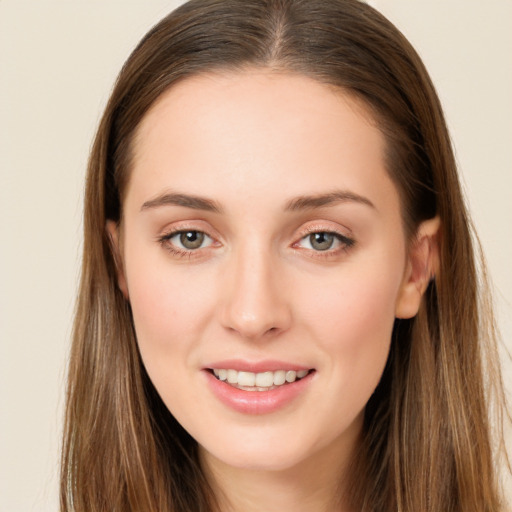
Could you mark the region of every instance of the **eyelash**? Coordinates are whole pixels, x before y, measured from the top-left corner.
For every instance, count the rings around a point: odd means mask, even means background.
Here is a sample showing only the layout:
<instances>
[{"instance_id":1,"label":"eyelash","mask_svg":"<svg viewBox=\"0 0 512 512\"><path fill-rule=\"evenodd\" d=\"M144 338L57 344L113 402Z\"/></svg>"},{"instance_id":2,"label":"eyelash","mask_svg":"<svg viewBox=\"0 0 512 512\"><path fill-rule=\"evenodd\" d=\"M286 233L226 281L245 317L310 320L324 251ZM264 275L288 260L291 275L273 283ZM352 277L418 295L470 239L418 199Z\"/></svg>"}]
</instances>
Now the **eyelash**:
<instances>
[{"instance_id":1,"label":"eyelash","mask_svg":"<svg viewBox=\"0 0 512 512\"><path fill-rule=\"evenodd\" d=\"M182 258L191 258L195 257L199 249L204 249L209 247L215 243L214 239L207 234L203 231L196 229L177 229L179 230L174 230L159 237L158 238L158 242L167 250L174 256ZM213 242L206 247L199 247L196 249L192 249L180 248L171 242L171 239L179 235L185 234L188 233L195 233L202 234Z\"/></svg>"},{"instance_id":2,"label":"eyelash","mask_svg":"<svg viewBox=\"0 0 512 512\"><path fill-rule=\"evenodd\" d=\"M319 228L311 228L301 235L300 239L292 244L293 249L310 251L315 257L324 259L337 256L342 252L346 252L355 246L355 240L335 231L331 231ZM177 229L158 237L158 242L174 256L181 258L192 258L200 255L199 249L207 249L216 243L214 239L205 232L197 229ZM187 233L197 233L202 234L212 241L207 247L200 247L193 249L180 248L171 242L172 238ZM314 234L320 234L333 236L341 246L334 249L329 248L323 251L310 248L299 247L299 244Z\"/></svg>"},{"instance_id":3,"label":"eyelash","mask_svg":"<svg viewBox=\"0 0 512 512\"><path fill-rule=\"evenodd\" d=\"M322 229L323 228L312 227L302 234L300 239L292 245L295 249L302 250L307 250L313 252L315 258L321 258L323 259L335 257L340 255L340 253L347 252L355 246L356 242L354 239L335 231ZM332 249L330 248L323 251L306 248L302 248L297 245L308 239L312 234L320 234L333 236L340 245L336 248Z\"/></svg>"}]
</instances>

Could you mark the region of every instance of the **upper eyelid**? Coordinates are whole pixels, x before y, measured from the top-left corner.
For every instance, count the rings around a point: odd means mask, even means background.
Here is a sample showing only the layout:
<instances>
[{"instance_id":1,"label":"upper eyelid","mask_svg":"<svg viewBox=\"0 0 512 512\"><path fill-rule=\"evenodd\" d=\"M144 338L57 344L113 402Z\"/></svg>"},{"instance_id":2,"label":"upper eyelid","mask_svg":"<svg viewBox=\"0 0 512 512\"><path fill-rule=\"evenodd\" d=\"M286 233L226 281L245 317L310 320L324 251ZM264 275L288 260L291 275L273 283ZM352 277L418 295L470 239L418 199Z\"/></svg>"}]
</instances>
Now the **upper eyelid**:
<instances>
[{"instance_id":1,"label":"upper eyelid","mask_svg":"<svg viewBox=\"0 0 512 512\"><path fill-rule=\"evenodd\" d=\"M164 232L159 238L163 238L168 239L172 238L178 235L190 232L194 232L201 233L208 237L209 238L213 239L213 237L211 236L206 232L202 230L196 229L188 229L187 228L183 229L169 230L168 232Z\"/></svg>"},{"instance_id":2,"label":"upper eyelid","mask_svg":"<svg viewBox=\"0 0 512 512\"><path fill-rule=\"evenodd\" d=\"M326 256L341 249L347 249L356 245L356 239L353 232L350 228L335 221L325 219L306 222L296 231L295 239L290 246L300 250L299 244L309 236L315 233L326 233L334 235L342 247L335 249L329 249L322 253ZM301 248L305 250L312 250L307 248Z\"/></svg>"},{"instance_id":3,"label":"upper eyelid","mask_svg":"<svg viewBox=\"0 0 512 512\"><path fill-rule=\"evenodd\" d=\"M304 240L308 238L311 234L320 233L330 234L337 238L340 243L347 246L351 246L355 244L355 240L354 238L335 231L329 230L314 230L300 237L297 241L293 242L293 246Z\"/></svg>"},{"instance_id":4,"label":"upper eyelid","mask_svg":"<svg viewBox=\"0 0 512 512\"><path fill-rule=\"evenodd\" d=\"M354 236L352 230L344 226L342 227L337 227L330 225L329 226L322 222L314 223L308 223L305 227L301 226L298 231L298 236L302 238L309 235L309 234L322 232L327 233L331 233L346 238L352 239Z\"/></svg>"},{"instance_id":5,"label":"upper eyelid","mask_svg":"<svg viewBox=\"0 0 512 512\"><path fill-rule=\"evenodd\" d=\"M189 231L195 231L203 233L216 242L221 242L223 237L207 222L200 219L191 219L193 220L178 221L160 230L156 237L158 240L169 239L177 234ZM296 243L311 234L316 233L330 233L345 239L354 240L354 235L351 229L345 226L333 226L333 221L311 221L302 225L294 231L296 235L292 235L292 245Z\"/></svg>"},{"instance_id":6,"label":"upper eyelid","mask_svg":"<svg viewBox=\"0 0 512 512\"><path fill-rule=\"evenodd\" d=\"M189 232L195 232L202 233L214 242L218 241L216 238L205 231L200 229L186 228L179 228L177 229L169 230L168 232L164 232L156 238L160 241L168 241L178 235Z\"/></svg>"},{"instance_id":7,"label":"upper eyelid","mask_svg":"<svg viewBox=\"0 0 512 512\"><path fill-rule=\"evenodd\" d=\"M220 236L217 231L210 226L206 221L195 219L196 220L178 221L164 227L158 231L157 238L160 238L179 233L190 231L195 231L200 232L214 239L218 239Z\"/></svg>"},{"instance_id":8,"label":"upper eyelid","mask_svg":"<svg viewBox=\"0 0 512 512\"><path fill-rule=\"evenodd\" d=\"M157 241L161 246L175 255L182 257L187 256L191 258L199 256L209 249L218 244L215 238L212 237L202 230L186 228L184 229L180 229L172 230L157 237ZM193 231L203 233L209 240L206 246L202 247L192 248L183 247L181 242L177 243L170 241L175 237L184 233L191 232Z\"/></svg>"}]
</instances>

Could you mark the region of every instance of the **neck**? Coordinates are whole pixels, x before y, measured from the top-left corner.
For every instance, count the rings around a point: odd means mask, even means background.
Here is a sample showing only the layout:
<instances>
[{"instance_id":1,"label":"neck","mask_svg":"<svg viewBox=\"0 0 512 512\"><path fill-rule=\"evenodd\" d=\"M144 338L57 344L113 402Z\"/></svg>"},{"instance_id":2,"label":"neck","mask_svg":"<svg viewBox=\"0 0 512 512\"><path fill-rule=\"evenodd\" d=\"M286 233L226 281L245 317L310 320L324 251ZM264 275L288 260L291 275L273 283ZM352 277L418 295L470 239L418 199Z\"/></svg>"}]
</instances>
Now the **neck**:
<instances>
[{"instance_id":1,"label":"neck","mask_svg":"<svg viewBox=\"0 0 512 512\"><path fill-rule=\"evenodd\" d=\"M356 443L349 446L339 442L340 446L329 445L307 459L290 468L275 470L237 468L226 464L205 451L201 450L201 462L217 500L219 509L223 512L290 512L352 512L352 508L348 505L347 480L347 470L353 455Z\"/></svg>"}]
</instances>

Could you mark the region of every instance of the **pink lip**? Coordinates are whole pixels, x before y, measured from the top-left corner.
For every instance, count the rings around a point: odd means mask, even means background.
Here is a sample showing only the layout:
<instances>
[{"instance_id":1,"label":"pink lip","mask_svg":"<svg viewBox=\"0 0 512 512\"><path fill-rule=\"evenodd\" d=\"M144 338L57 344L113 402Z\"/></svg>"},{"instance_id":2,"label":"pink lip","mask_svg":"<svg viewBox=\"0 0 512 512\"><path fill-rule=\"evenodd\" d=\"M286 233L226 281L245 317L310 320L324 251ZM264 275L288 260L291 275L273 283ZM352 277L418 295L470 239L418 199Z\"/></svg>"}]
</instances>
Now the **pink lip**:
<instances>
[{"instance_id":1,"label":"pink lip","mask_svg":"<svg viewBox=\"0 0 512 512\"><path fill-rule=\"evenodd\" d=\"M275 360L264 360L251 362L251 361L236 359L217 361L207 365L206 369L233 369L239 371L244 371L256 373L259 373L267 371L290 370L298 371L303 370L310 370L311 367L293 364L288 362Z\"/></svg>"},{"instance_id":2,"label":"pink lip","mask_svg":"<svg viewBox=\"0 0 512 512\"><path fill-rule=\"evenodd\" d=\"M208 369L204 371L209 386L214 395L225 405L235 411L245 414L268 414L277 411L291 403L300 395L306 391L312 381L314 371L310 373L305 377L292 383L283 385L268 391L247 391L236 388L216 378ZM215 368L227 368L238 369L232 366L215 366ZM290 368L286 366L280 366L279 369ZM250 370L240 369L240 371L254 371ZM271 371L267 365L266 370Z\"/></svg>"}]
</instances>

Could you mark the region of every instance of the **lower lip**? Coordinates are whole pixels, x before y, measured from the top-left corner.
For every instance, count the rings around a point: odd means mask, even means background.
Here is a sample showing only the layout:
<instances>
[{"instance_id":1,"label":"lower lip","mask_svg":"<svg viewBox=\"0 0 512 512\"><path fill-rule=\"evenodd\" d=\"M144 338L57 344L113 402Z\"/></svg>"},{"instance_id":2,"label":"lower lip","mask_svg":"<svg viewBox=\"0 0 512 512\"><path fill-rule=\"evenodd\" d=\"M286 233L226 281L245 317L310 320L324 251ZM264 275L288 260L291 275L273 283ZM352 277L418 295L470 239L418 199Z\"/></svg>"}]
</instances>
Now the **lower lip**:
<instances>
[{"instance_id":1,"label":"lower lip","mask_svg":"<svg viewBox=\"0 0 512 512\"><path fill-rule=\"evenodd\" d=\"M283 385L268 391L247 391L236 388L218 379L209 371L205 370L205 372L210 388L216 397L225 405L238 412L246 414L268 414L279 410L285 407L296 399L300 394L304 393L311 382L314 371L311 372L305 377L292 383Z\"/></svg>"}]
</instances>

